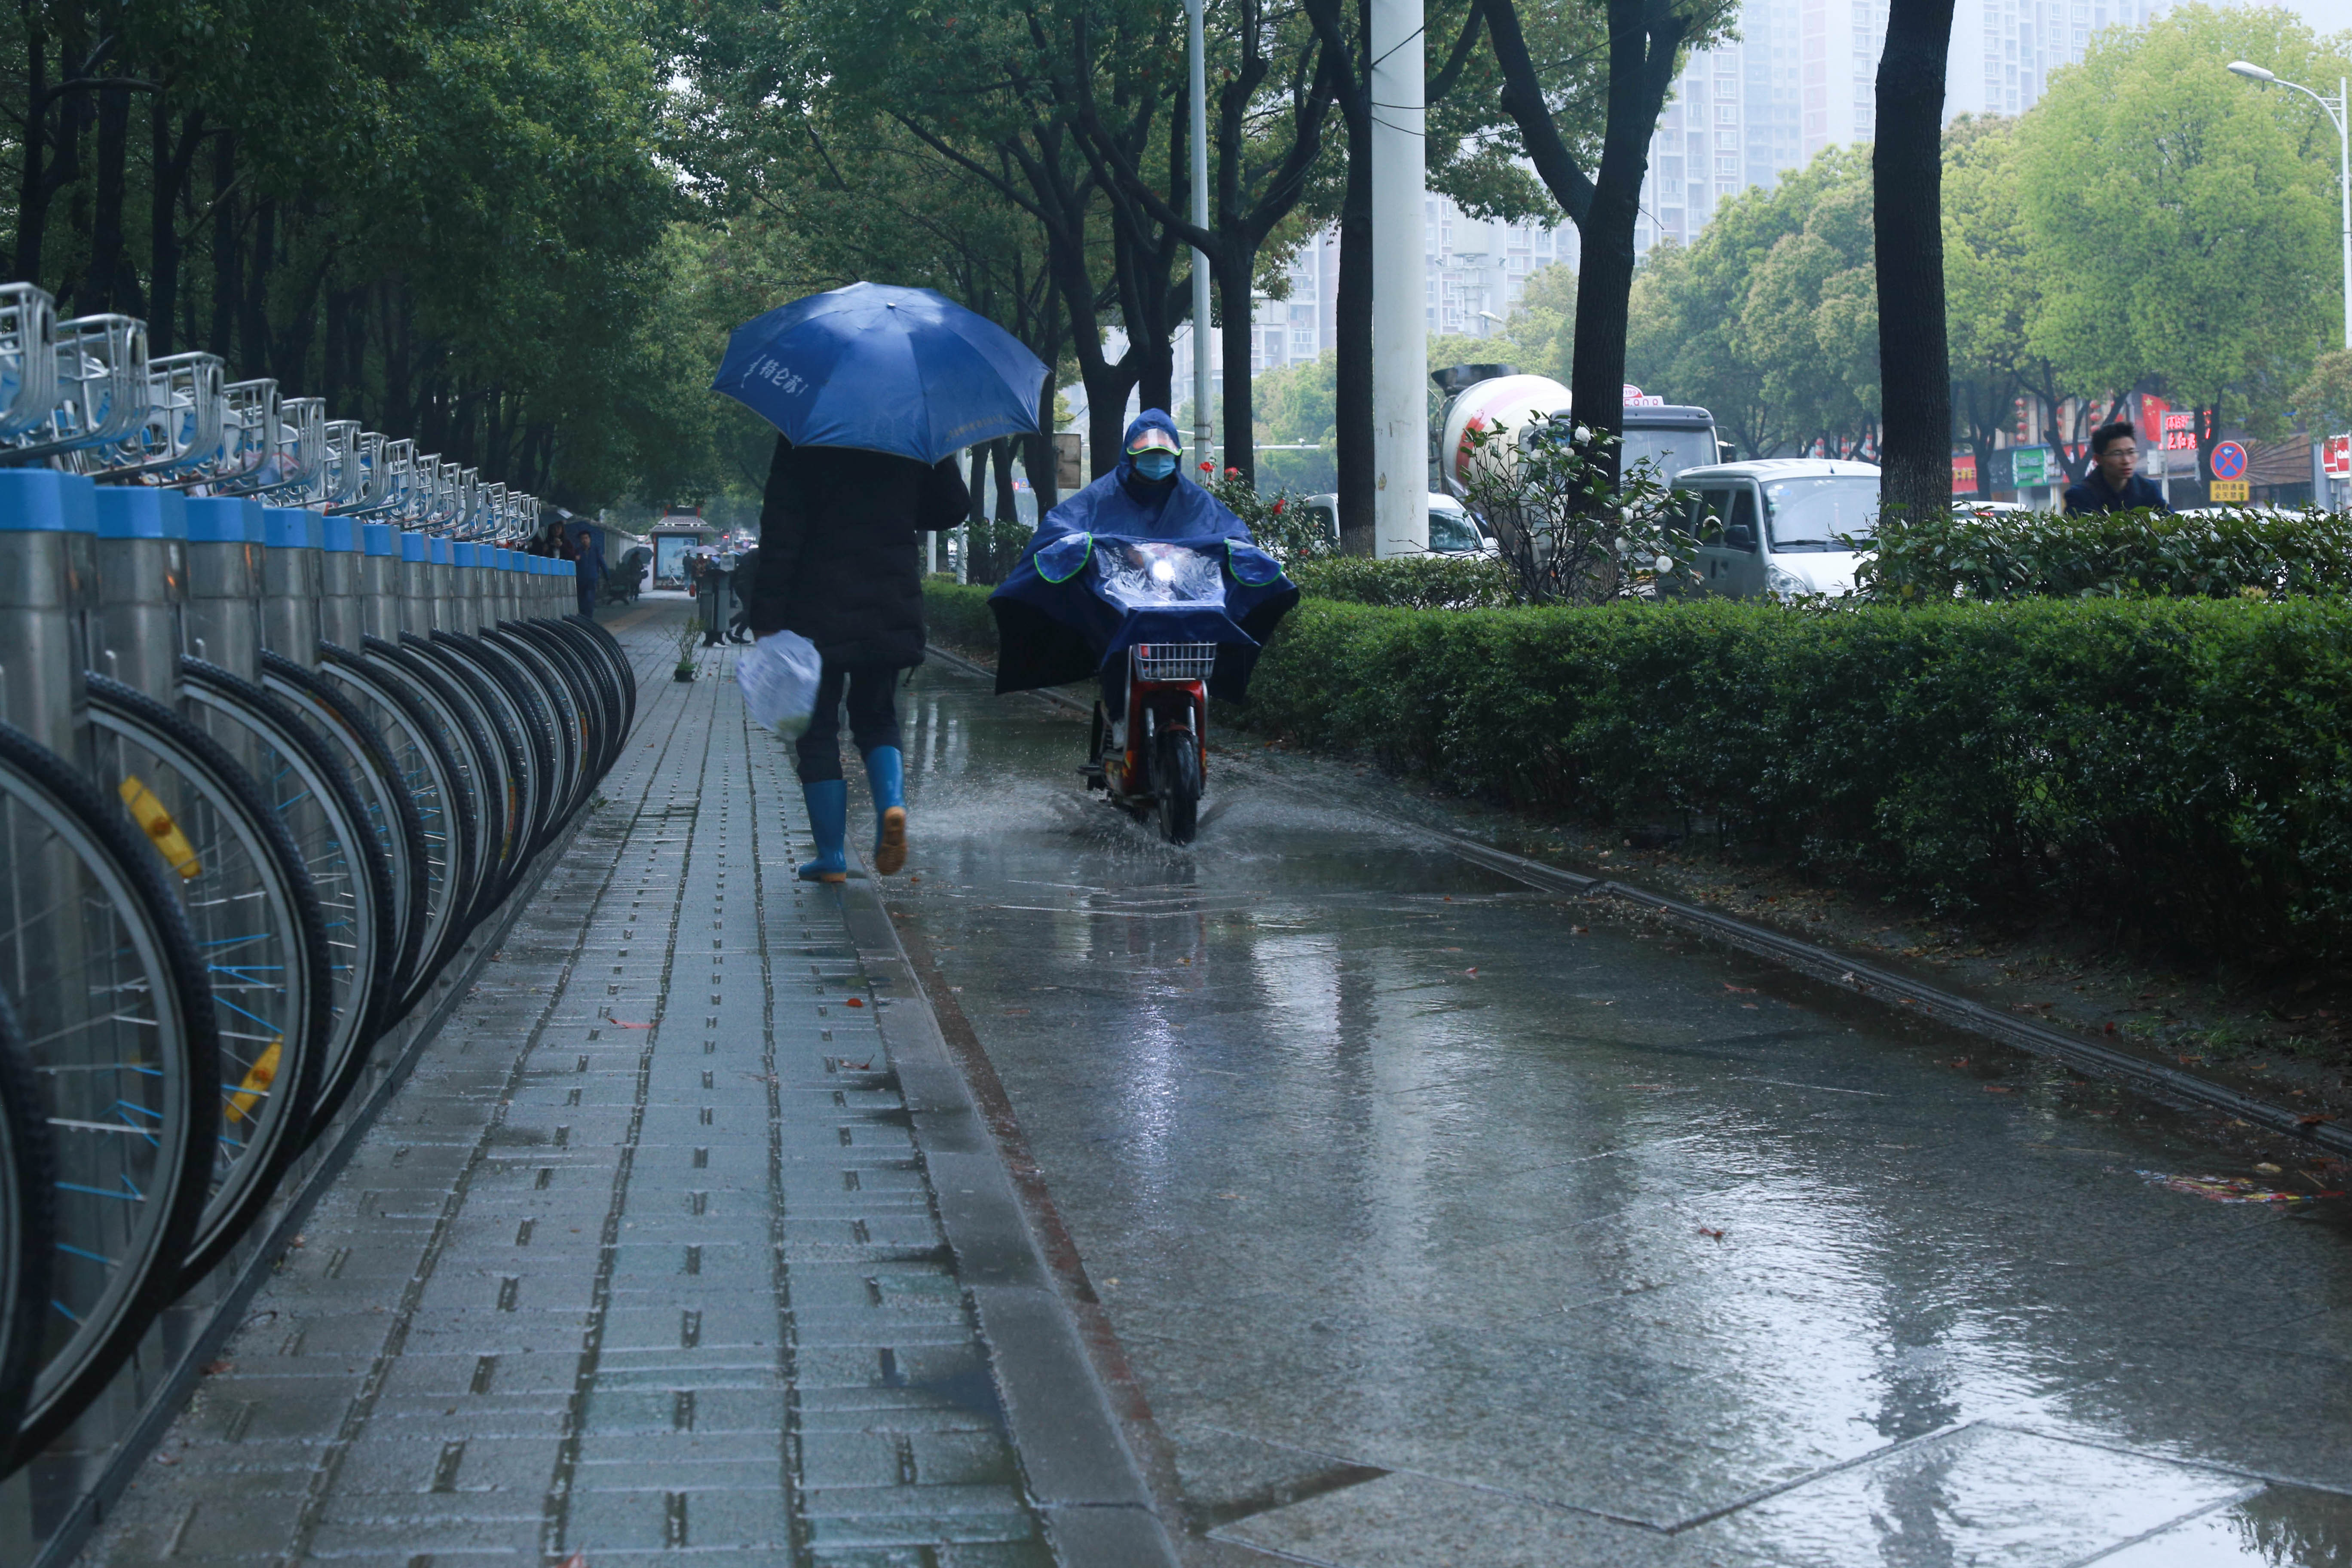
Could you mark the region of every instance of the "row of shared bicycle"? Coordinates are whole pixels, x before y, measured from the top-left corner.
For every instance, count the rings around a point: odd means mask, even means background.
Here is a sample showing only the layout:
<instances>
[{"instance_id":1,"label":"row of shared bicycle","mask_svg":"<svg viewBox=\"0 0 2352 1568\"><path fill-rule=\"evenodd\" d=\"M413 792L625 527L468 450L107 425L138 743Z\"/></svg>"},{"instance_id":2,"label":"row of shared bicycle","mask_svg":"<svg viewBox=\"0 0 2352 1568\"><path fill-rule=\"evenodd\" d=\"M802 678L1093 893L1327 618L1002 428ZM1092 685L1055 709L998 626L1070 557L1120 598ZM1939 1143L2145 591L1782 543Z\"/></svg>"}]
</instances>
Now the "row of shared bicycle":
<instances>
[{"instance_id":1,"label":"row of shared bicycle","mask_svg":"<svg viewBox=\"0 0 2352 1568\"><path fill-rule=\"evenodd\" d=\"M18 283L0 288L0 1471L21 1466L66 1431L115 1377L160 1312L236 1249L294 1164L368 1079L376 1042L436 1001L436 979L593 797L635 717L635 676L613 637L577 614L572 565L515 548L538 531L538 502L257 380L230 383L215 355L147 356L143 323L117 314L58 321L48 295Z\"/></svg>"}]
</instances>

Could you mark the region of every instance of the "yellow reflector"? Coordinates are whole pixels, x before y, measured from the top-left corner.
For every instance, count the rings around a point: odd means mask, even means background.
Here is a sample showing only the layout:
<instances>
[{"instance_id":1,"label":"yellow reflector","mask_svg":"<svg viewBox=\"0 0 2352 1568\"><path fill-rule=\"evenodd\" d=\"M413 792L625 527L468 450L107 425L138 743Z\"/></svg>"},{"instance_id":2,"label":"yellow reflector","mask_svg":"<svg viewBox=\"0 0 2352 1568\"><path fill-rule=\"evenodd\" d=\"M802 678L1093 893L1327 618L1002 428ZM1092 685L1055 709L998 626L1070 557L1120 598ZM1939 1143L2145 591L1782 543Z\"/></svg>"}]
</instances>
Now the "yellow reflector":
<instances>
[{"instance_id":1,"label":"yellow reflector","mask_svg":"<svg viewBox=\"0 0 2352 1568\"><path fill-rule=\"evenodd\" d=\"M273 1083L281 1058L282 1039L271 1043L247 1071L237 1091L229 1097L226 1112L227 1120L233 1124L243 1121Z\"/></svg>"},{"instance_id":2,"label":"yellow reflector","mask_svg":"<svg viewBox=\"0 0 2352 1568\"><path fill-rule=\"evenodd\" d=\"M118 792L139 826L146 833L175 871L186 880L202 875L202 865L193 847L162 802L144 783L134 775L125 775Z\"/></svg>"}]
</instances>

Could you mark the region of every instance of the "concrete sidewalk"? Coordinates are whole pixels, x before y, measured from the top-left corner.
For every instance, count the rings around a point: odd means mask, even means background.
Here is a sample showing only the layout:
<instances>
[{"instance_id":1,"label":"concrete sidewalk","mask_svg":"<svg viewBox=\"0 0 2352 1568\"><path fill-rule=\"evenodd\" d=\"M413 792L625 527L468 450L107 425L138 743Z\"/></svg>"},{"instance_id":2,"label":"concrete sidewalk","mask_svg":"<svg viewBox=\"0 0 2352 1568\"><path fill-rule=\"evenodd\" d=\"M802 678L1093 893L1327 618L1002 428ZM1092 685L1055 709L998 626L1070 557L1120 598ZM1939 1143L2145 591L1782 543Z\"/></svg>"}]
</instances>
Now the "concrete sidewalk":
<instances>
[{"instance_id":1,"label":"concrete sidewalk","mask_svg":"<svg viewBox=\"0 0 2352 1568\"><path fill-rule=\"evenodd\" d=\"M665 674L686 605L656 604L614 619L646 679L635 733L565 860L307 1225L234 1342L82 1561L112 1565L561 1563L577 1552L593 1568L717 1553L756 1563L999 1565L1173 1561L1003 1174L868 882L820 889L792 877L806 832L786 747L745 724L727 651L705 652L699 680L676 685Z\"/></svg>"}]
</instances>

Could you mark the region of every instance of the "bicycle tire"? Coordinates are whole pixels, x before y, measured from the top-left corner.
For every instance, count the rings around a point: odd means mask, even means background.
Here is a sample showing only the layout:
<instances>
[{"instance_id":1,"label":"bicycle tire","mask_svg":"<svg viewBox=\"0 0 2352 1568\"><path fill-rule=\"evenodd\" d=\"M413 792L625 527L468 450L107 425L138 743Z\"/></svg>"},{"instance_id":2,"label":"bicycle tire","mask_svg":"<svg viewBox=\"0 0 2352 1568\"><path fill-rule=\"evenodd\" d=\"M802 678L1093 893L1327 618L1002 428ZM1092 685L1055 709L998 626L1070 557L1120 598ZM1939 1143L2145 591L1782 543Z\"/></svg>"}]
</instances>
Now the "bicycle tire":
<instances>
[{"instance_id":1,"label":"bicycle tire","mask_svg":"<svg viewBox=\"0 0 2352 1568\"><path fill-rule=\"evenodd\" d=\"M9 1473L8 1454L29 1399L50 1298L48 1284L56 1243L55 1211L57 1172L39 1084L12 1005L0 990L0 1478Z\"/></svg>"},{"instance_id":2,"label":"bicycle tire","mask_svg":"<svg viewBox=\"0 0 2352 1568\"><path fill-rule=\"evenodd\" d=\"M583 802L604 744L604 719L591 682L573 664L569 651L530 636L509 624L485 635L484 640L505 650L519 665L532 671L555 706L559 737L564 741L567 754L564 788L557 807L557 824L567 823Z\"/></svg>"},{"instance_id":3,"label":"bicycle tire","mask_svg":"<svg viewBox=\"0 0 2352 1568\"><path fill-rule=\"evenodd\" d=\"M454 751L460 743L446 733L439 720L407 690L354 652L322 644L321 683L339 696L347 697L373 721L392 757L400 790L418 820L425 892L418 949L403 993L388 1010L387 1025L397 1023L414 1008L463 938L476 830L473 822L475 804Z\"/></svg>"},{"instance_id":4,"label":"bicycle tire","mask_svg":"<svg viewBox=\"0 0 2352 1568\"><path fill-rule=\"evenodd\" d=\"M389 1001L396 951L388 859L370 827L364 803L340 761L291 708L262 688L203 660L182 658L183 700L205 706L228 721L240 724L273 752L271 774L260 780L304 862L321 906L330 952L331 1020L304 1142L314 1142L362 1072Z\"/></svg>"},{"instance_id":5,"label":"bicycle tire","mask_svg":"<svg viewBox=\"0 0 2352 1568\"><path fill-rule=\"evenodd\" d=\"M531 799L531 830L524 858L527 864L551 838L564 783L562 745L557 735L558 725L531 674L519 668L509 654L478 637L436 632L435 646L474 675L504 706L523 744Z\"/></svg>"},{"instance_id":6,"label":"bicycle tire","mask_svg":"<svg viewBox=\"0 0 2352 1568\"><path fill-rule=\"evenodd\" d=\"M260 786L223 744L173 710L135 689L93 673L86 677L92 729L136 749L131 756L100 747L100 777L139 778L163 800L192 787L198 799L180 799L173 819L194 824L195 876L183 875L180 891L210 977L219 1047L219 1089L212 1186L184 1266L184 1280L193 1284L230 1249L274 1193L278 1179L299 1152L332 1028L331 969L324 917L299 850Z\"/></svg>"},{"instance_id":7,"label":"bicycle tire","mask_svg":"<svg viewBox=\"0 0 2352 1568\"><path fill-rule=\"evenodd\" d=\"M428 879L422 821L415 797L396 782L400 777L384 736L360 710L317 673L265 649L259 658L264 688L303 716L315 734L337 751L346 772L363 798L368 820L384 848L390 870L394 940L387 988L395 995L404 993L414 975L423 942Z\"/></svg>"},{"instance_id":8,"label":"bicycle tire","mask_svg":"<svg viewBox=\"0 0 2352 1568\"><path fill-rule=\"evenodd\" d=\"M607 773L617 755L620 742L621 709L618 691L606 661L588 639L575 628L558 622L521 623L517 631L549 647L560 649L585 689L596 720L597 743L590 767L591 787Z\"/></svg>"},{"instance_id":9,"label":"bicycle tire","mask_svg":"<svg viewBox=\"0 0 2352 1568\"><path fill-rule=\"evenodd\" d=\"M592 618L572 615L557 617L562 623L577 628L602 650L614 669L624 697L625 711L620 728L624 737L635 728L637 684L634 668L614 635Z\"/></svg>"},{"instance_id":10,"label":"bicycle tire","mask_svg":"<svg viewBox=\"0 0 2352 1568\"><path fill-rule=\"evenodd\" d=\"M449 651L423 637L404 633L402 648L421 667L432 669L458 700L469 706L492 751L493 763L500 771L506 835L500 846L496 881L485 889L478 918L486 918L517 884L535 835L538 803L530 747L520 731L520 721L489 680Z\"/></svg>"},{"instance_id":11,"label":"bicycle tire","mask_svg":"<svg viewBox=\"0 0 2352 1568\"><path fill-rule=\"evenodd\" d=\"M455 743L453 754L461 757L473 808L474 842L469 858L470 876L459 920L462 931L469 931L496 904L504 889L503 868L512 837L509 820L517 798L507 771L509 765L503 746L493 745L488 721L473 699L436 663L406 647L370 637L363 643L370 665L387 679L397 680L433 713Z\"/></svg>"},{"instance_id":12,"label":"bicycle tire","mask_svg":"<svg viewBox=\"0 0 2352 1568\"><path fill-rule=\"evenodd\" d=\"M6 983L40 1083L57 1171L50 1289L32 1386L7 1461L18 1465L74 1421L110 1382L158 1310L180 1289L183 1264L205 1205L214 1152L219 1052L212 995L196 944L152 844L79 772L20 731L0 723L0 835L12 875L0 878L0 982ZM137 1138L106 1131L108 1125L141 1128Z\"/></svg>"}]
</instances>

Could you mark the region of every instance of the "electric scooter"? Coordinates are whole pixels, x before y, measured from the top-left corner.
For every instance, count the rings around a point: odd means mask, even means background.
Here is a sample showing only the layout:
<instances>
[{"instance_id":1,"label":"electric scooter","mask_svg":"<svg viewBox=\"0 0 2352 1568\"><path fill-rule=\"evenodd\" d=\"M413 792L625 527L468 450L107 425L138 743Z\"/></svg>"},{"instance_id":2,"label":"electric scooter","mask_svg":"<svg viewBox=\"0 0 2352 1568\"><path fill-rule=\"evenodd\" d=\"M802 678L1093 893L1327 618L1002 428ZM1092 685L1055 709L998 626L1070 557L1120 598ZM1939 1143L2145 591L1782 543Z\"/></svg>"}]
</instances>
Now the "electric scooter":
<instances>
[{"instance_id":1,"label":"electric scooter","mask_svg":"<svg viewBox=\"0 0 2352 1568\"><path fill-rule=\"evenodd\" d=\"M1218 644L1195 642L1136 643L1127 649L1127 693L1124 722L1111 725L1099 700L1096 705L1086 783L1139 820L1156 813L1164 839L1178 846L1192 843L1197 831L1199 804L1205 779L1207 682L1213 669Z\"/></svg>"}]
</instances>

